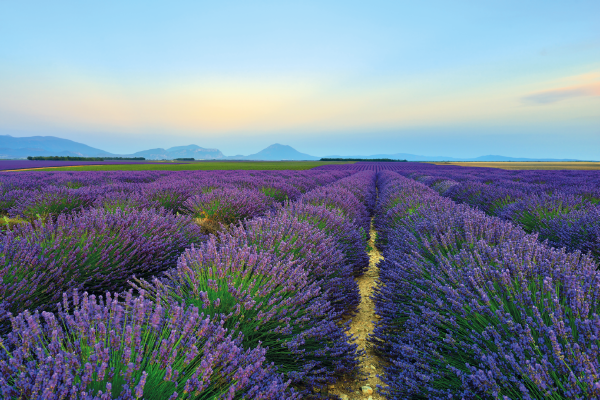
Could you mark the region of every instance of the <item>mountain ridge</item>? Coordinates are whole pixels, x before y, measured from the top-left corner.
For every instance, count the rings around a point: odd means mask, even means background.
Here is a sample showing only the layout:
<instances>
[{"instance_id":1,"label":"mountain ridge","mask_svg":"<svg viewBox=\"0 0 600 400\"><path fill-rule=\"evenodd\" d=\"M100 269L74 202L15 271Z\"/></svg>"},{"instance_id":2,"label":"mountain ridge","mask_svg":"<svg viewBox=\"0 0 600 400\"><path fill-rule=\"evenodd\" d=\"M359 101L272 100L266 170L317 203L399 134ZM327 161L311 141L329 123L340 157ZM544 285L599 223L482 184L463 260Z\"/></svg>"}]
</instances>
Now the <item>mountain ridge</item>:
<instances>
[{"instance_id":1,"label":"mountain ridge","mask_svg":"<svg viewBox=\"0 0 600 400\"><path fill-rule=\"evenodd\" d=\"M212 148L204 148L194 144L182 146L174 146L167 149L161 148L148 149L129 154L115 154L67 139L51 136L14 137L9 135L0 135L0 158L25 158L29 156L67 156L90 157L144 157L149 160L184 158L194 158L198 160L315 160L322 158L300 152L288 145L275 143L256 153L245 156L244 155L226 156L218 149ZM487 155L471 158L462 158L443 156L425 156L406 153L393 153L395 154L356 155L352 156L330 155L323 158L358 158L367 159L386 158L413 161L448 161L455 162L464 161L481 162L504 161L561 161L566 162L583 160L571 159L533 158L511 157L496 155Z\"/></svg>"}]
</instances>

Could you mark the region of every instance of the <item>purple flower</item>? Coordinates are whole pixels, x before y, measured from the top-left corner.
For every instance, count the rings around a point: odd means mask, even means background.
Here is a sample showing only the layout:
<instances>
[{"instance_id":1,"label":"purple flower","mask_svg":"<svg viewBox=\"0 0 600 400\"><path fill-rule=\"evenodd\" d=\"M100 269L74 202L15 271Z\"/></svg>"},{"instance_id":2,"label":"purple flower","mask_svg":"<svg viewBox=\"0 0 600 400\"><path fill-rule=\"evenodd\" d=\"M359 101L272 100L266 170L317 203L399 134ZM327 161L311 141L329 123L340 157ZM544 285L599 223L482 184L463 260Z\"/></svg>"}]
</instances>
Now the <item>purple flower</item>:
<instances>
[{"instance_id":1,"label":"purple flower","mask_svg":"<svg viewBox=\"0 0 600 400\"><path fill-rule=\"evenodd\" d=\"M158 325L150 321L158 305L142 297L136 298L129 295L123 300L108 292L105 298L85 295L80 298L71 300L72 314L59 309L58 316L60 323L55 323L55 315L50 313L21 314L11 318L13 329L0 349L0 389L6 398L19 397L52 399L66 396L76 398L112 399L111 393L123 399L149 398L164 399L185 391L204 397L228 398L232 396L264 399L299 398L264 360L265 349L258 347L246 350L241 347L241 337L234 338L219 324L200 314L196 308L172 304L170 310L159 318ZM99 335L99 323L112 327L109 334ZM124 362L121 355L125 351L140 363ZM128 340L130 333L125 334L127 326L132 326L133 340ZM106 364L111 365L111 374L105 374ZM162 355L156 358L155 351L159 347ZM32 330L32 324L41 328Z\"/></svg>"}]
</instances>

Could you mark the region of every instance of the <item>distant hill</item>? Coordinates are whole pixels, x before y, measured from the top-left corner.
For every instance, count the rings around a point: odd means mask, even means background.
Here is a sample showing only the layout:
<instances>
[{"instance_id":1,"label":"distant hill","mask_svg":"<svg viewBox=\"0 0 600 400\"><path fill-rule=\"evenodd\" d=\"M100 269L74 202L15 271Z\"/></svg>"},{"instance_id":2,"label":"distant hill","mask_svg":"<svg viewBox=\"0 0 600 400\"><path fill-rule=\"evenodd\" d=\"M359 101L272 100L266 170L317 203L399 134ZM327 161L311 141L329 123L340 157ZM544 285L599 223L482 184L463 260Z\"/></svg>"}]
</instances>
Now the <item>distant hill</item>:
<instances>
[{"instance_id":1,"label":"distant hill","mask_svg":"<svg viewBox=\"0 0 600 400\"><path fill-rule=\"evenodd\" d=\"M145 150L130 154L115 154L73 141L52 136L15 137L8 135L0 135L0 158L25 158L29 156L61 156L84 157L143 157L149 160L167 160L179 158L193 158L197 160L315 160L322 158L299 152L289 145L275 144L271 145L257 153L246 156L242 155L226 156L218 149L205 148L192 144L185 146L177 146L166 149L158 148ZM495 155L487 155L474 158L460 158L444 156L425 156L406 153L395 153L393 154L358 155L329 155L324 157L329 158L392 159L412 161L479 161L483 162L496 161L581 161L572 159L548 159L518 158Z\"/></svg>"},{"instance_id":2,"label":"distant hill","mask_svg":"<svg viewBox=\"0 0 600 400\"><path fill-rule=\"evenodd\" d=\"M207 149L193 144L186 146L178 146L167 149L159 148L146 150L134 153L132 156L139 157L143 157L154 160L159 159L191 158L198 160L224 159L226 158L220 150L216 149Z\"/></svg>"},{"instance_id":3,"label":"distant hill","mask_svg":"<svg viewBox=\"0 0 600 400\"><path fill-rule=\"evenodd\" d=\"M114 154L77 142L52 136L15 137L8 135L0 135L0 158L25 158L28 156L67 156L90 157L115 156Z\"/></svg>"},{"instance_id":4,"label":"distant hill","mask_svg":"<svg viewBox=\"0 0 600 400\"><path fill-rule=\"evenodd\" d=\"M241 159L252 160L318 160L321 158L302 153L299 152L290 146L276 143L276 144L271 145L261 151L257 153L245 156ZM231 157L231 159L235 159L237 157Z\"/></svg>"}]
</instances>

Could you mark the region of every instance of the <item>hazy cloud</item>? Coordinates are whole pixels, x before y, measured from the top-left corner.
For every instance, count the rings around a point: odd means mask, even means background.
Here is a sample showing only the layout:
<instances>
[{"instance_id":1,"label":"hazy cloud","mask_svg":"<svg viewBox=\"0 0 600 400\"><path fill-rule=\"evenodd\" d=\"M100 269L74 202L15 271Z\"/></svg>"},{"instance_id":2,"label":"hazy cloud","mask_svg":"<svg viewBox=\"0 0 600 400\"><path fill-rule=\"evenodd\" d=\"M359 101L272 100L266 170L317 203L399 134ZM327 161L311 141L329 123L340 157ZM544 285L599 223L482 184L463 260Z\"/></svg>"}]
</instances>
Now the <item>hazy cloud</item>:
<instances>
[{"instance_id":1,"label":"hazy cloud","mask_svg":"<svg viewBox=\"0 0 600 400\"><path fill-rule=\"evenodd\" d=\"M593 96L600 96L600 84L591 84L582 86L561 88L537 93L523 97L522 100L527 103L544 104L550 104L569 99L578 97Z\"/></svg>"}]
</instances>

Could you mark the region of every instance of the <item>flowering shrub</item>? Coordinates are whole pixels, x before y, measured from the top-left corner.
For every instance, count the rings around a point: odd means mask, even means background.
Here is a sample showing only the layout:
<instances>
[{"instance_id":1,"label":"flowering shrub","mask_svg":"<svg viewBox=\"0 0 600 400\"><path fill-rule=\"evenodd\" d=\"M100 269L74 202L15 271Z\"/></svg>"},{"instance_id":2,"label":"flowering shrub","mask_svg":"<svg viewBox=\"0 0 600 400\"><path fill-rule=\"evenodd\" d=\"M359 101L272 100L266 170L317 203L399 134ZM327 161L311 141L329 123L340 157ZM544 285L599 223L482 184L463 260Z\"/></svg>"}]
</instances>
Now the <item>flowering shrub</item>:
<instances>
[{"instance_id":1,"label":"flowering shrub","mask_svg":"<svg viewBox=\"0 0 600 400\"><path fill-rule=\"evenodd\" d=\"M510 220L524 229L529 232L536 232L547 225L550 220L574 210L581 210L594 208L590 203L579 196L561 194L549 195L542 194L529 196L522 200L512 204L505 209L501 216L506 219Z\"/></svg>"},{"instance_id":2,"label":"flowering shrub","mask_svg":"<svg viewBox=\"0 0 600 400\"><path fill-rule=\"evenodd\" d=\"M277 212L293 216L300 221L309 223L318 229L324 232L330 237L335 240L336 246L344 255L353 272L354 276L360 276L369 268L369 259L366 249L366 237L363 232L357 230L354 224L336 212L328 209L324 206L317 206L300 202L293 203L288 203L278 208Z\"/></svg>"},{"instance_id":3,"label":"flowering shrub","mask_svg":"<svg viewBox=\"0 0 600 400\"><path fill-rule=\"evenodd\" d=\"M224 188L217 188L201 195L193 196L184 202L184 206L192 216L200 221L206 226L210 224L230 224L246 218L250 218L262 215L272 208L273 200L258 190L250 189L241 189L229 187Z\"/></svg>"},{"instance_id":4,"label":"flowering shrub","mask_svg":"<svg viewBox=\"0 0 600 400\"><path fill-rule=\"evenodd\" d=\"M322 388L333 382L341 375L355 372L357 368L357 347L348 343L346 337L347 328L340 326L336 321L337 316L328 301L323 298L319 285L308 278L308 273L295 261L279 261L272 254L259 252L249 247L242 247L226 242L219 245L214 235L208 241L197 248L187 249L180 258L177 268L167 272L164 279L153 279L151 283L144 280L136 280L134 286L166 304L173 302L191 304L216 320L221 320L227 329L242 332L244 348L253 348L260 344L266 348L266 360L275 364L277 372L282 373L295 384L313 388Z\"/></svg>"},{"instance_id":5,"label":"flowering shrub","mask_svg":"<svg viewBox=\"0 0 600 400\"><path fill-rule=\"evenodd\" d=\"M144 187L141 195L146 198L148 202L169 210L175 213L181 213L186 210L184 204L187 199L201 192L204 187L203 185L198 183L194 184L184 181L168 182L169 183L156 182Z\"/></svg>"},{"instance_id":6,"label":"flowering shrub","mask_svg":"<svg viewBox=\"0 0 600 400\"><path fill-rule=\"evenodd\" d=\"M109 192L96 198L93 204L94 208L101 208L111 212L118 210L125 212L125 211L135 209L139 210L152 208L156 209L160 208L158 202L154 201L149 201L148 198L138 191L130 192L115 191L113 192Z\"/></svg>"},{"instance_id":7,"label":"flowering shrub","mask_svg":"<svg viewBox=\"0 0 600 400\"><path fill-rule=\"evenodd\" d=\"M348 177L339 180L334 183L335 186L342 187L352 192L361 203L364 204L369 214L372 214L374 209L377 196L375 183L376 173L373 171L362 171L354 174Z\"/></svg>"},{"instance_id":8,"label":"flowering shrub","mask_svg":"<svg viewBox=\"0 0 600 400\"><path fill-rule=\"evenodd\" d=\"M317 283L321 287L323 294L329 301L337 312L343 314L354 313L360 301L358 286L354 280L351 266L347 264L344 254L337 248L335 240L325 232L318 229L306 222L300 222L294 216L284 213L268 214L264 217L255 218L235 227L228 232L222 233L218 236L218 240L225 246L245 247L250 246L260 252L271 253L280 261L291 260L306 271L308 281Z\"/></svg>"},{"instance_id":9,"label":"flowering shrub","mask_svg":"<svg viewBox=\"0 0 600 400\"><path fill-rule=\"evenodd\" d=\"M69 215L60 214L55 221L36 221L32 224L17 225L0 237L0 319L5 319L8 312L17 313L27 309L32 310L57 303L64 291L75 288L101 293L107 290L121 290L127 286L127 281L132 275L149 276L175 266L179 254L192 243L202 242L206 238L188 216L177 216L163 210L132 210L111 212L99 208Z\"/></svg>"},{"instance_id":10,"label":"flowering shrub","mask_svg":"<svg viewBox=\"0 0 600 400\"><path fill-rule=\"evenodd\" d=\"M567 213L561 214L547 221L544 225L539 228L539 237L543 240L548 240L549 244L558 248L565 248L569 251L574 251L579 250L585 253L590 253L595 259L597 263L600 262L600 208L595 207L582 210L574 210Z\"/></svg>"},{"instance_id":11,"label":"flowering shrub","mask_svg":"<svg viewBox=\"0 0 600 400\"><path fill-rule=\"evenodd\" d=\"M300 201L307 204L320 205L332 210L336 210L344 216L352 220L358 228L362 228L364 233L368 236L370 229L370 219L366 208L350 191L339 186L328 186L315 189L303 195Z\"/></svg>"},{"instance_id":12,"label":"flowering shrub","mask_svg":"<svg viewBox=\"0 0 600 400\"><path fill-rule=\"evenodd\" d=\"M9 210L24 196L28 196L28 191L19 189L9 189L3 188L4 189L0 194L0 215L8 215Z\"/></svg>"},{"instance_id":13,"label":"flowering shrub","mask_svg":"<svg viewBox=\"0 0 600 400\"><path fill-rule=\"evenodd\" d=\"M82 299L75 293L71 300L65 297L57 316L49 312L31 314L26 312L10 319L13 329L0 349L0 391L4 398L54 399L65 398L108 399L227 399L242 398L265 399L298 398L264 361L265 350L259 347L246 350L241 347L241 337L235 338L220 325L203 316L195 307L172 305L167 309L142 297L133 298L130 292L121 302L116 295L106 294L106 298L83 295Z\"/></svg>"},{"instance_id":14,"label":"flowering shrub","mask_svg":"<svg viewBox=\"0 0 600 400\"><path fill-rule=\"evenodd\" d=\"M260 191L267 196L272 198L278 202L283 202L287 200L295 200L301 196L301 192L295 187L290 184L283 182L270 182L266 185L259 188Z\"/></svg>"},{"instance_id":15,"label":"flowering shrub","mask_svg":"<svg viewBox=\"0 0 600 400\"><path fill-rule=\"evenodd\" d=\"M76 211L80 211L91 206L97 195L97 190L88 188L73 189L62 187L49 186L39 191L35 192L30 195L20 197L12 208L8 212L11 217L21 217L30 220L41 218L45 219L49 217L53 218L62 213L67 213Z\"/></svg>"}]
</instances>

